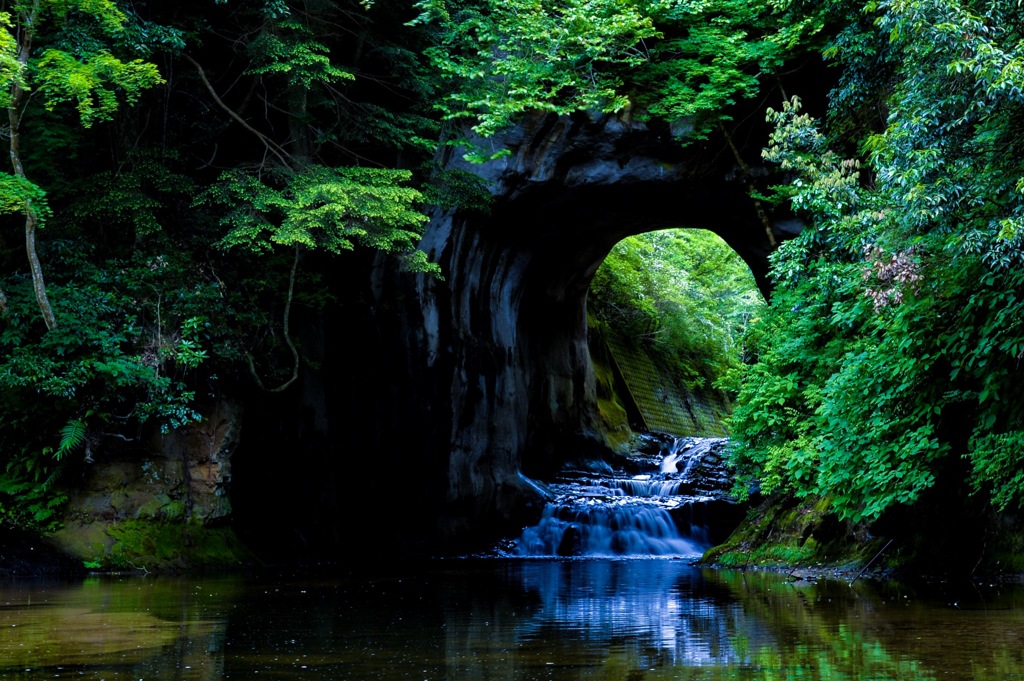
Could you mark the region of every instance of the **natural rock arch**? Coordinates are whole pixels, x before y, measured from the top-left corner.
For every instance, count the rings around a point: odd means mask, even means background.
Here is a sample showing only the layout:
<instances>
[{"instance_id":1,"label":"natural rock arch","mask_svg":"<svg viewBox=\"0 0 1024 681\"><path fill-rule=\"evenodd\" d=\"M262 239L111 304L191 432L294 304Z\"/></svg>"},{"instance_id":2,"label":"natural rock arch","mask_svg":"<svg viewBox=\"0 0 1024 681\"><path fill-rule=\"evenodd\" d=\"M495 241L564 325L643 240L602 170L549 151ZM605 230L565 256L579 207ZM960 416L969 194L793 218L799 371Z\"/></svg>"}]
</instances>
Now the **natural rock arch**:
<instances>
[{"instance_id":1,"label":"natural rock arch","mask_svg":"<svg viewBox=\"0 0 1024 681\"><path fill-rule=\"evenodd\" d=\"M400 300L393 337L403 341L395 351L404 357L407 384L392 393L378 442L387 441L402 465L414 466L425 477L423 501L439 510L442 539L472 539L483 527L492 533L512 528L538 500L537 490L520 474L524 462L539 457L576 455L601 449L594 379L587 343L586 293L596 270L615 243L630 235L671 227L701 227L717 233L747 262L763 291L767 292L767 257L772 247L725 141L679 144L669 125L636 121L627 116L580 116L535 116L491 144L512 151L508 156L470 167L453 150L442 160L448 169L465 167L488 180L495 200L489 214L440 210L433 217L421 245L444 270L444 280L397 274L381 261L374 280L378 304ZM776 240L797 227L795 221L779 221L773 229Z\"/></svg>"}]
</instances>

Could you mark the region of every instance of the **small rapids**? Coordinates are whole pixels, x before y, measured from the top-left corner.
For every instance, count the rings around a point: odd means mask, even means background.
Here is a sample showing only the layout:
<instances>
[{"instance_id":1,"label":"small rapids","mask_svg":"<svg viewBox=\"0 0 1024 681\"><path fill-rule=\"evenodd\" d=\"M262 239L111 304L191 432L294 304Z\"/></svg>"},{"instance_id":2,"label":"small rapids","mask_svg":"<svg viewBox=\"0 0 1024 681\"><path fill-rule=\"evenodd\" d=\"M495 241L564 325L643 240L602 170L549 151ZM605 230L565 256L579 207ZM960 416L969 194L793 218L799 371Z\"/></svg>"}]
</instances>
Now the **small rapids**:
<instances>
[{"instance_id":1,"label":"small rapids","mask_svg":"<svg viewBox=\"0 0 1024 681\"><path fill-rule=\"evenodd\" d=\"M722 468L720 452L725 440L705 438L679 438L660 459L645 462L648 469L632 473L617 471L597 474L583 471L565 471L547 487L553 498L546 506L538 523L525 529L506 551L507 555L536 558L547 557L698 558L709 545L705 520L707 503L724 498L727 478Z\"/></svg>"}]
</instances>

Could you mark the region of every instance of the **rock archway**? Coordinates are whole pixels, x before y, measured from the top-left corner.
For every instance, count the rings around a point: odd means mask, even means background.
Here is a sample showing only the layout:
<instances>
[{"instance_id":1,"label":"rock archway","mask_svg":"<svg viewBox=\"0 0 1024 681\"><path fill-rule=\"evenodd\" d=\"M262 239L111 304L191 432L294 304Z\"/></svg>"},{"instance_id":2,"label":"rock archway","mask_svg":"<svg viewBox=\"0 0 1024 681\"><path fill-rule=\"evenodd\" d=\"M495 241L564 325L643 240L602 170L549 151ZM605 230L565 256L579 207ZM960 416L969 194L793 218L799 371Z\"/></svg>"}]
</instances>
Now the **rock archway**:
<instances>
[{"instance_id":1,"label":"rock archway","mask_svg":"<svg viewBox=\"0 0 1024 681\"><path fill-rule=\"evenodd\" d=\"M469 169L487 178L495 198L489 214L452 211L434 214L421 246L443 267L444 280L399 275L381 263L374 281L380 306L399 300L392 337L404 340L390 357L403 356L405 383L384 397L389 401L379 440L388 444L398 460L420 472L425 491L421 501L439 511L442 537L468 539L483 527L493 532L515 523L538 501L537 492L521 474L523 463L538 457L576 455L605 447L598 426L594 377L587 345L586 296L593 274L613 246L625 236L670 227L700 227L717 233L747 262L763 290L767 289L767 257L772 247L724 140L680 145L668 125L639 122L623 116L547 117L531 118L494 144L512 151L508 156ZM794 221L775 223L775 239L785 238ZM444 161L450 169L465 164L454 151Z\"/></svg>"}]
</instances>

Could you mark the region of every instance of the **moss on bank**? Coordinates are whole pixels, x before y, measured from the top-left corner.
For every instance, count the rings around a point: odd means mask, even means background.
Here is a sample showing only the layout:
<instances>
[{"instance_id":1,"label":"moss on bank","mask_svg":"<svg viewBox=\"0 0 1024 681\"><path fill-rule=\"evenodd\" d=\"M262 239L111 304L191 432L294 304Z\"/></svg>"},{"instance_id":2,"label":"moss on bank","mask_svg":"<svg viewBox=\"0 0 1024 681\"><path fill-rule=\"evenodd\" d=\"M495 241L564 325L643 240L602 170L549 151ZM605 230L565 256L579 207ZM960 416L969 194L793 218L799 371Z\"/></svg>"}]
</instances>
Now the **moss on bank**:
<instances>
[{"instance_id":1,"label":"moss on bank","mask_svg":"<svg viewBox=\"0 0 1024 681\"><path fill-rule=\"evenodd\" d=\"M725 542L708 550L701 562L735 568L758 567L780 568L807 566L841 568L857 568L867 564L885 544L885 539L871 536L866 528L841 521L830 509L828 499L813 499L797 500L791 497L763 499L750 508L746 518Z\"/></svg>"},{"instance_id":2,"label":"moss on bank","mask_svg":"<svg viewBox=\"0 0 1024 681\"><path fill-rule=\"evenodd\" d=\"M63 550L80 559L86 568L110 570L136 569L151 571L170 571L207 568L230 568L254 565L257 561L254 556L241 542L230 527L213 527L187 522L136 518L108 523L69 524L54 534L54 539Z\"/></svg>"},{"instance_id":3,"label":"moss on bank","mask_svg":"<svg viewBox=\"0 0 1024 681\"><path fill-rule=\"evenodd\" d=\"M627 450L634 434L630 426L629 415L618 393L623 389L618 383L612 359L609 354L605 337L606 327L588 315L590 339L589 345L596 381L596 394L602 429L606 444L615 451L621 453Z\"/></svg>"},{"instance_id":4,"label":"moss on bank","mask_svg":"<svg viewBox=\"0 0 1024 681\"><path fill-rule=\"evenodd\" d=\"M963 518L960 526L924 521L921 516L936 516L936 509L918 505L904 508L871 524L843 522L833 510L827 498L798 499L786 496L761 500L750 508L746 518L725 542L708 550L701 559L704 564L736 568L794 569L807 568L856 573L870 567L870 573L912 578L936 576L966 578L1024 576L1024 523L1019 515L987 513Z\"/></svg>"}]
</instances>

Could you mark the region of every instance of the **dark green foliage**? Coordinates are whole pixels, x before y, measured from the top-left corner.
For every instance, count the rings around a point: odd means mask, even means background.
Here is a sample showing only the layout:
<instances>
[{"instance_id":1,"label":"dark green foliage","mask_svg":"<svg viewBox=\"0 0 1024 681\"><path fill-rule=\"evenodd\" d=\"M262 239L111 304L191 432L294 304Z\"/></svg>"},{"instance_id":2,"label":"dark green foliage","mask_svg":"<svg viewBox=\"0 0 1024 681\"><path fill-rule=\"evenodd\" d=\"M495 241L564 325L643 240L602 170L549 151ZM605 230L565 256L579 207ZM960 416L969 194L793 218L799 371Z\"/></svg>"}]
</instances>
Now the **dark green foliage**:
<instances>
[{"instance_id":1,"label":"dark green foliage","mask_svg":"<svg viewBox=\"0 0 1024 681\"><path fill-rule=\"evenodd\" d=\"M81 6L45 1L30 68L22 71L17 59L18 13L0 34L0 69L7 105L14 85L34 84L33 95L19 106L22 157L28 174L0 173L0 211L23 220L30 204L40 232L39 252L56 323L50 331L40 323L17 222L0 221L0 467L5 467L0 493L4 522L47 529L64 497L61 474L116 446L141 442L154 429L176 428L199 419L198 405L238 381L249 387L248 362L273 377L289 333L281 334L281 304L314 311L330 299L319 272L294 271L293 246L339 255L355 247L385 251L403 259L410 270L437 270L415 247L423 224L421 178L394 163L396 151L411 149L410 167L423 166L424 141L438 130L417 99L431 88L414 76L420 59L416 31L401 27L411 13L340 3L134 3L127 12L104 0Z\"/></svg>"},{"instance_id":2,"label":"dark green foliage","mask_svg":"<svg viewBox=\"0 0 1024 681\"><path fill-rule=\"evenodd\" d=\"M326 277L354 262L353 248L401 257L411 270L437 272L416 247L426 208L488 211L491 198L481 179L463 171L439 171L431 161L441 139L459 144L463 124L485 138L529 112L571 113L586 109L661 120L677 133L701 139L735 113L733 105L775 88L791 58L820 45L839 72L824 130L792 105L770 117L776 128L765 158L781 171L763 198L786 203L813 225L774 255L775 294L771 308L757 313L752 286L719 269L720 245L666 234L631 241L614 252L596 278L592 303L606 321L674 350L696 385L728 374L740 401L732 427L742 482L802 496L825 494L850 518L874 518L891 506L912 502L943 477L969 471L971 488L1001 508L1022 503L1024 308L1024 15L1017 0L849 2L423 0L417 4L263 0L68 3L47 0L27 68L17 58L28 5L7 3L0 38L0 97L16 118L24 172L5 164L0 175L0 497L5 521L47 528L62 498L60 475L112 439L138 439L150 428L172 428L196 420L198 401L252 383L247 370L283 378L309 359L289 333L288 315L315 314L336 297L363 293L327 289ZM54 319L40 322L21 223L35 221ZM739 348L732 339L754 314L761 316ZM480 144L470 156L479 159L506 151Z\"/></svg>"},{"instance_id":3,"label":"dark green foliage","mask_svg":"<svg viewBox=\"0 0 1024 681\"><path fill-rule=\"evenodd\" d=\"M938 0L879 5L880 16L868 30L887 35L885 63L893 64L891 93L876 105L890 108L886 129L865 139L870 183L860 178L857 163L838 160L811 120L792 107L773 117L780 126L766 155L797 178L785 191L815 226L777 252L773 266L778 289L763 327L755 332L760 361L743 372L733 428L740 435L735 462L746 475L759 479L764 490L790 489L799 495L830 494L845 517L873 519L893 505L912 503L941 477L961 475L951 458L966 457L974 491L988 496L997 509L1024 503L1021 443L1024 390L1019 368L1024 346L1024 276L1019 255L1021 218L1024 214L1022 124L1024 120L1024 35L1016 3L972 4ZM849 100L889 91L891 86L869 89L851 81L834 99ZM869 49L860 56L869 64L881 59ZM881 44L868 36L861 43Z\"/></svg>"},{"instance_id":4,"label":"dark green foliage","mask_svg":"<svg viewBox=\"0 0 1024 681\"><path fill-rule=\"evenodd\" d=\"M793 56L794 46L820 30L820 20L813 14L807 17L790 16L790 22L782 21L769 2L740 0L711 0L694 5L687 3L663 3L655 13L657 24L662 31L660 40L652 41L647 62L635 75L637 101L651 114L667 121L687 121L686 140L705 137L718 122L729 117L729 107L739 101L756 95L761 89L764 80L779 70L784 60Z\"/></svg>"},{"instance_id":5,"label":"dark green foliage","mask_svg":"<svg viewBox=\"0 0 1024 681\"><path fill-rule=\"evenodd\" d=\"M446 119L465 121L484 138L507 127L516 117L528 111L548 111L565 113L588 108L615 111L628 105L621 76L606 66L636 66L646 59L643 41L659 35L644 3L570 0L564 3L544 3L525 0L469 2L441 0L423 0L416 5L423 12L417 21L437 26L437 45L426 50L434 67L455 86L447 88L447 97L437 104Z\"/></svg>"},{"instance_id":6,"label":"dark green foliage","mask_svg":"<svg viewBox=\"0 0 1024 681\"><path fill-rule=\"evenodd\" d=\"M678 125L687 141L702 138L721 121L729 118L728 106L753 95L806 40L822 28L817 14L790 16L791 22L782 22L772 3L735 0L705 0L700 3L595 1L537 2L530 0L422 0L416 4L422 13L415 22L434 28L436 45L425 51L441 78L445 96L436 103L444 119L462 123L484 138L502 130L526 111L546 111L563 114L584 110L633 113L643 118L656 117ZM504 152L478 143L467 158L479 160Z\"/></svg>"}]
</instances>

